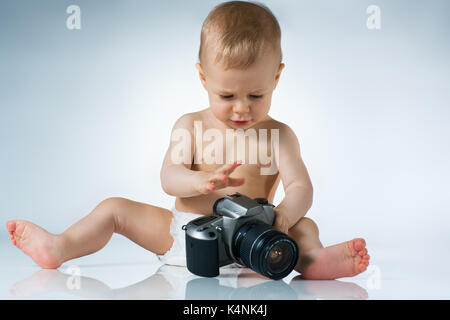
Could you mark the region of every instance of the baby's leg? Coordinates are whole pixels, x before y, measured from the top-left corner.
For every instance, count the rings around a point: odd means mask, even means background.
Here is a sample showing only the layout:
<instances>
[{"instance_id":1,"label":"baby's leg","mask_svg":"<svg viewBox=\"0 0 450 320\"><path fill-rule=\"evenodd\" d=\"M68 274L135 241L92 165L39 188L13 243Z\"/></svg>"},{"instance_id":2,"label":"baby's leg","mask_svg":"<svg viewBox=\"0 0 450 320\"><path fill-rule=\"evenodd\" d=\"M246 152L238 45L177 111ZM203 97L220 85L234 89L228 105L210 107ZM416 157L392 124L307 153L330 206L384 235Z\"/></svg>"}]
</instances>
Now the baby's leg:
<instances>
[{"instance_id":1,"label":"baby's leg","mask_svg":"<svg viewBox=\"0 0 450 320\"><path fill-rule=\"evenodd\" d=\"M295 268L296 271L301 273L303 278L308 279L325 279L329 280L344 277L354 276L364 271L367 267L370 257L367 253L364 239L358 238L345 242L324 248L319 239L319 231L317 226L311 218L304 217L295 225L289 230L288 234L295 240L299 247L300 254L298 262Z\"/></svg>"},{"instance_id":2,"label":"baby's leg","mask_svg":"<svg viewBox=\"0 0 450 320\"><path fill-rule=\"evenodd\" d=\"M108 198L97 205L91 213L70 227L64 232L58 235L52 234L30 222L22 220L7 221L7 227L12 242L25 253L31 257L41 268L57 268L65 261L93 253L104 247L114 232L121 234L150 251L159 254L163 254L171 247L173 240L169 232L171 220L173 215L170 211L162 208L122 198Z\"/></svg>"}]
</instances>

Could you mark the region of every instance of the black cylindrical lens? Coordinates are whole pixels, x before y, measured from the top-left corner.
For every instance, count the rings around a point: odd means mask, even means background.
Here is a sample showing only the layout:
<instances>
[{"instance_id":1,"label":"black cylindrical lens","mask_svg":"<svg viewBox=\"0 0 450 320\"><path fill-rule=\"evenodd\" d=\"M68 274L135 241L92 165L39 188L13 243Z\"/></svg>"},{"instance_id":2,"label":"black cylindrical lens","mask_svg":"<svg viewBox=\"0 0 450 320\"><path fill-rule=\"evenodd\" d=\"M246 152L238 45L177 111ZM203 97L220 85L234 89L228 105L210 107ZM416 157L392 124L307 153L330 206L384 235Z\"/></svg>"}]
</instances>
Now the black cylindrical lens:
<instances>
[{"instance_id":1,"label":"black cylindrical lens","mask_svg":"<svg viewBox=\"0 0 450 320\"><path fill-rule=\"evenodd\" d=\"M282 232L265 223L252 221L244 224L236 233L233 240L233 250L234 256L238 258L240 262L264 276L277 280L285 277L292 271L296 264L298 259L298 248L294 240Z\"/></svg>"},{"instance_id":2,"label":"black cylindrical lens","mask_svg":"<svg viewBox=\"0 0 450 320\"><path fill-rule=\"evenodd\" d=\"M292 261L294 257L294 252L292 248L291 243L287 242L283 240L285 239L279 241L272 246L268 252L266 262L267 260L267 265L268 269L275 273L278 273L283 271L290 265L290 261Z\"/></svg>"}]
</instances>

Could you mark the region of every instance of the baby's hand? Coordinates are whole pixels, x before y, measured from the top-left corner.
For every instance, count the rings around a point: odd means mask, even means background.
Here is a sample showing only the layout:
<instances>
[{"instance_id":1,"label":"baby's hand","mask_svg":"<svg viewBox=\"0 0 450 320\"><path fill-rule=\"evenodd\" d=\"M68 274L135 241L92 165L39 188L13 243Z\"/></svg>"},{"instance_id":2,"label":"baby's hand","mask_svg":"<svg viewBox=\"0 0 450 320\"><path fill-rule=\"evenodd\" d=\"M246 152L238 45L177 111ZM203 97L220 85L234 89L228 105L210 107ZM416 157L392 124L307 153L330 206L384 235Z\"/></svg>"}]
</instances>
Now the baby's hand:
<instances>
[{"instance_id":1,"label":"baby's hand","mask_svg":"<svg viewBox=\"0 0 450 320\"><path fill-rule=\"evenodd\" d=\"M228 176L233 172L235 168L241 165L241 161L236 161L231 164L226 164L218 169L212 173L204 173L199 184L197 188L198 191L203 194L207 194L213 191L221 189L226 187L231 186L235 187L244 184L244 178L232 178Z\"/></svg>"},{"instance_id":2,"label":"baby's hand","mask_svg":"<svg viewBox=\"0 0 450 320\"><path fill-rule=\"evenodd\" d=\"M275 217L273 226L281 231L286 234L288 234L288 229L289 229L287 220L281 213L274 210Z\"/></svg>"}]
</instances>

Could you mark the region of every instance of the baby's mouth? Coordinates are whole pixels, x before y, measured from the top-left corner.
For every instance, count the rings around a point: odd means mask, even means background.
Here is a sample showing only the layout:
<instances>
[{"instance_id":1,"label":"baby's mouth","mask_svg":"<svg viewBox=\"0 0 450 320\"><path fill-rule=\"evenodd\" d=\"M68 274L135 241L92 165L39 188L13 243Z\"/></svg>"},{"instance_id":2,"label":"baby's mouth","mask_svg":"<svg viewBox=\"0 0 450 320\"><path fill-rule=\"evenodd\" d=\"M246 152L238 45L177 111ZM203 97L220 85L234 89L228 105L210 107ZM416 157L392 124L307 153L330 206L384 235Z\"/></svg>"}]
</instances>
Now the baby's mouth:
<instances>
[{"instance_id":1,"label":"baby's mouth","mask_svg":"<svg viewBox=\"0 0 450 320\"><path fill-rule=\"evenodd\" d=\"M240 121L230 120L234 125L238 126L242 126L246 125L250 123L250 120Z\"/></svg>"}]
</instances>

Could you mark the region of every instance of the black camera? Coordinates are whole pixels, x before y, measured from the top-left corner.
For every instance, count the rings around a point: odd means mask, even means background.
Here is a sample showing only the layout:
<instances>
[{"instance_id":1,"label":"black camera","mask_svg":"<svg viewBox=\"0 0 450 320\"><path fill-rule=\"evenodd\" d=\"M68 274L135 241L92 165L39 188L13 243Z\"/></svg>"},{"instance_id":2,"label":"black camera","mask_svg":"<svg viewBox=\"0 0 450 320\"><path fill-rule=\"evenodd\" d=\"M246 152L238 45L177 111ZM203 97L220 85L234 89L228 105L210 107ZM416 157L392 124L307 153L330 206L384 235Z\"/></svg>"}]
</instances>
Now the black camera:
<instances>
[{"instance_id":1,"label":"black camera","mask_svg":"<svg viewBox=\"0 0 450 320\"><path fill-rule=\"evenodd\" d=\"M273 205L263 198L253 199L238 193L218 199L214 204L212 214L192 220L184 227L186 239L186 257L188 270L196 275L207 277L214 277L219 275L219 268L234 262L248 267L262 275L275 280L285 277L292 271L298 260L298 247L294 240L272 226L274 219Z\"/></svg>"}]
</instances>

